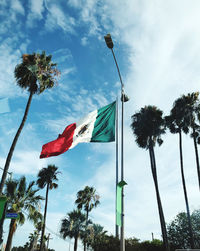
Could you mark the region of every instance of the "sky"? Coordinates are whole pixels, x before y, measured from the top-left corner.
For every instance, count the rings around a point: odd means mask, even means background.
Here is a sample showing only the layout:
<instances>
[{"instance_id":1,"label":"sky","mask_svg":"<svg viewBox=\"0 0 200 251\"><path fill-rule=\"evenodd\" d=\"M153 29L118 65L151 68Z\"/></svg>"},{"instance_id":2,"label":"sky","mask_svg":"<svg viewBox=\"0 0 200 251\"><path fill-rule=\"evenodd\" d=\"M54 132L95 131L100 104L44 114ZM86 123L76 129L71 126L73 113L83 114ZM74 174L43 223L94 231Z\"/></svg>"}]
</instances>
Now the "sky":
<instances>
[{"instance_id":1,"label":"sky","mask_svg":"<svg viewBox=\"0 0 200 251\"><path fill-rule=\"evenodd\" d=\"M100 224L111 234L115 234L115 143L83 143L59 156L39 160L42 145L57 138L67 125L76 122L88 113L112 102L120 95L120 82L111 51L105 46L104 35L111 33L114 44L114 49L119 65L126 92L131 100L125 104L124 147L124 178L128 185L125 188L125 237L135 237L141 240L151 240L152 232L155 238L161 239L161 234L158 211L148 152L137 147L130 127L132 115L146 105L155 105L168 115L174 101L182 95L200 90L200 35L199 31L200 21L199 11L200 5L199 0L126 0L111 0L107 1L86 0L0 0L0 99L8 98L10 112L0 114L0 167L4 167L6 157L15 134L21 121L28 97L28 93L17 86L14 77L15 66L20 63L22 54L45 51L52 56L52 61L57 63L61 75L56 86L40 95L34 95L26 123L15 149L9 170L16 179L25 174L28 181L36 180L40 169L54 163L61 173L58 177L58 188L49 193L46 233L51 235L49 246L57 251L69 248L69 240L62 240L59 236L60 220L75 208L76 193L87 185L94 186L100 197L101 204L90 213L93 222ZM155 148L160 193L166 222L170 223L179 212L185 211L184 197L182 188L177 135L172 135L168 132L163 137L164 145ZM189 135L183 137L184 168L190 208L191 211L200 208L199 192L193 144ZM19 226L13 240L13 246L24 245L33 229L33 225L27 221L23 226ZM6 221L4 239L7 238L9 220ZM46 194L44 189L40 195ZM81 242L78 250L82 250ZM41 210L45 207L43 202Z\"/></svg>"}]
</instances>

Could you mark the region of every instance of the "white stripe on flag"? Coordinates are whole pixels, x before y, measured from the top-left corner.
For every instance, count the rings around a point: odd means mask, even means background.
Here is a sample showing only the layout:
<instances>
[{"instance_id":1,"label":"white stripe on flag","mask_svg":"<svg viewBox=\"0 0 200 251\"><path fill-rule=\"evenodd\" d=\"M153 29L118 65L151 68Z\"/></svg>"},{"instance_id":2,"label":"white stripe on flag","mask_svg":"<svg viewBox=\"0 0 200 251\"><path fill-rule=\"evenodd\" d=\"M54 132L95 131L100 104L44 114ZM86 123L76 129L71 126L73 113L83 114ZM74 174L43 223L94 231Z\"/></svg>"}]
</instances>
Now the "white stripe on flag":
<instances>
[{"instance_id":1,"label":"white stripe on flag","mask_svg":"<svg viewBox=\"0 0 200 251\"><path fill-rule=\"evenodd\" d=\"M71 146L69 149L73 148L74 147L79 143L84 142L90 142L92 135L93 130L94 128L94 124L96 120L97 114L97 110L94 111L90 113L85 117L80 120L80 121L76 123L76 128L74 132L73 141Z\"/></svg>"}]
</instances>

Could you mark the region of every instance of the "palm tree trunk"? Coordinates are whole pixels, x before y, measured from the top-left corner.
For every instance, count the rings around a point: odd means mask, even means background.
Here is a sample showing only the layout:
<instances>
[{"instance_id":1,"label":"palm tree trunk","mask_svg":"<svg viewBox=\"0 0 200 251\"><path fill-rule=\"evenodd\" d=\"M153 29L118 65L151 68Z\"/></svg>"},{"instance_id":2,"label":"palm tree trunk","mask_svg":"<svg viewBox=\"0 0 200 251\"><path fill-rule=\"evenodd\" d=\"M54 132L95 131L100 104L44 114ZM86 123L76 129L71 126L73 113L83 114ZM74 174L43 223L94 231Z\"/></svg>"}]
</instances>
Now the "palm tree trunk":
<instances>
[{"instance_id":1,"label":"palm tree trunk","mask_svg":"<svg viewBox=\"0 0 200 251\"><path fill-rule=\"evenodd\" d=\"M5 251L10 251L11 249L13 236L16 228L16 219L11 219L10 225L9 228L9 232L7 240L6 247Z\"/></svg>"},{"instance_id":2,"label":"palm tree trunk","mask_svg":"<svg viewBox=\"0 0 200 251\"><path fill-rule=\"evenodd\" d=\"M0 220L0 245L3 241L3 226L4 222L7 209L8 204L7 200L4 207L4 209L3 214L1 219Z\"/></svg>"},{"instance_id":3,"label":"palm tree trunk","mask_svg":"<svg viewBox=\"0 0 200 251\"><path fill-rule=\"evenodd\" d=\"M77 251L78 241L78 236L76 236L74 242L74 251Z\"/></svg>"},{"instance_id":4,"label":"palm tree trunk","mask_svg":"<svg viewBox=\"0 0 200 251\"><path fill-rule=\"evenodd\" d=\"M48 196L49 188L49 182L47 185L46 194L45 205L44 214L44 218L42 228L41 238L40 247L40 251L42 251L43 246L43 242L45 230L46 217L47 211Z\"/></svg>"},{"instance_id":5,"label":"palm tree trunk","mask_svg":"<svg viewBox=\"0 0 200 251\"><path fill-rule=\"evenodd\" d=\"M180 129L179 134L179 143L180 157L181 173L182 178L182 182L184 193L185 201L186 205L186 209L188 221L189 232L190 238L190 244L192 249L194 249L194 241L192 228L191 221L189 206L187 193L185 179L184 175L183 162L182 145L182 134Z\"/></svg>"},{"instance_id":6,"label":"palm tree trunk","mask_svg":"<svg viewBox=\"0 0 200 251\"><path fill-rule=\"evenodd\" d=\"M197 171L198 176L199 188L200 190L200 173L199 160L198 151L196 137L196 132L194 127L192 128L193 130L193 138L195 150L196 161Z\"/></svg>"},{"instance_id":7,"label":"palm tree trunk","mask_svg":"<svg viewBox=\"0 0 200 251\"><path fill-rule=\"evenodd\" d=\"M86 227L85 231L86 231L88 222L89 214L89 210L87 210L86 213ZM87 251L87 244L84 238L84 251Z\"/></svg>"},{"instance_id":8,"label":"palm tree trunk","mask_svg":"<svg viewBox=\"0 0 200 251\"><path fill-rule=\"evenodd\" d=\"M15 136L9 151L4 168L4 169L1 180L0 187L0 195L2 194L4 185L6 180L7 174L9 167L12 156L17 142L20 134L24 126L25 122L26 121L30 106L33 94L33 92L30 92L29 98L27 103L24 115L21 123ZM2 240L3 230L3 226L5 217L1 219L0 230L0 241Z\"/></svg>"},{"instance_id":9,"label":"palm tree trunk","mask_svg":"<svg viewBox=\"0 0 200 251\"><path fill-rule=\"evenodd\" d=\"M6 178L10 163L14 150L20 134L24 126L25 122L26 121L30 106L33 94L33 92L30 92L29 98L27 103L24 115L21 123L18 129L11 146L9 152L7 156L6 162L4 168L0 185L0 194L2 194L3 189Z\"/></svg>"},{"instance_id":10,"label":"palm tree trunk","mask_svg":"<svg viewBox=\"0 0 200 251\"><path fill-rule=\"evenodd\" d=\"M164 246L166 251L168 251L170 250L168 242L166 226L164 215L162 207L158 185L157 177L156 164L154 151L152 143L152 140L150 140L149 150L151 165L152 174L154 182L156 193L158 208L160 220L162 234L163 242Z\"/></svg>"}]
</instances>

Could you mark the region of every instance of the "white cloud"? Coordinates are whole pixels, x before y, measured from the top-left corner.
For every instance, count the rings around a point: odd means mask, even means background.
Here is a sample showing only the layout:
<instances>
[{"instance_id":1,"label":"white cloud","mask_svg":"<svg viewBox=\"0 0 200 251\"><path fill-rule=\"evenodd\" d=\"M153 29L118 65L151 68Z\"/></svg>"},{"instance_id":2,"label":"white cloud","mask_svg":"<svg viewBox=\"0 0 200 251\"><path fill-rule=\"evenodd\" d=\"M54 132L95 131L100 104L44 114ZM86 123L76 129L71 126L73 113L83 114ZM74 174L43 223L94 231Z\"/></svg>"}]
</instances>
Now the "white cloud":
<instances>
[{"instance_id":1,"label":"white cloud","mask_svg":"<svg viewBox=\"0 0 200 251\"><path fill-rule=\"evenodd\" d=\"M74 68L68 68L63 70L62 71L62 76L67 75L74 72L75 71L77 70Z\"/></svg>"},{"instance_id":2,"label":"white cloud","mask_svg":"<svg viewBox=\"0 0 200 251\"><path fill-rule=\"evenodd\" d=\"M76 24L75 21L75 19L62 11L62 10L59 6L55 4L51 4L48 8L48 13L47 18L45 22L45 28L50 31L52 31L58 28L59 27L65 32L73 33L75 32L74 28Z\"/></svg>"},{"instance_id":3,"label":"white cloud","mask_svg":"<svg viewBox=\"0 0 200 251\"><path fill-rule=\"evenodd\" d=\"M0 96L2 97L7 96L5 97L10 97L18 95L21 95L17 86L16 88L14 77L14 69L17 64L18 63L21 56L21 54L19 50L17 50L13 49L13 48L17 42L17 40L15 39L6 39L0 46Z\"/></svg>"},{"instance_id":4,"label":"white cloud","mask_svg":"<svg viewBox=\"0 0 200 251\"><path fill-rule=\"evenodd\" d=\"M11 8L18 13L24 15L25 13L25 11L23 5L18 1L20 0L12 0L11 3Z\"/></svg>"},{"instance_id":5,"label":"white cloud","mask_svg":"<svg viewBox=\"0 0 200 251\"><path fill-rule=\"evenodd\" d=\"M84 46L86 46L88 43L88 38L87 37L83 37L81 40L81 44Z\"/></svg>"},{"instance_id":6,"label":"white cloud","mask_svg":"<svg viewBox=\"0 0 200 251\"><path fill-rule=\"evenodd\" d=\"M43 0L30 0L29 3L29 8L30 12L28 13L27 20L27 26L31 28L32 27L34 26L36 21L39 20L41 20L43 18L44 6Z\"/></svg>"},{"instance_id":7,"label":"white cloud","mask_svg":"<svg viewBox=\"0 0 200 251\"><path fill-rule=\"evenodd\" d=\"M97 2L93 0L88 0L84 1L80 0L71 0L67 3L71 6L79 10L80 14L80 18L79 22L81 23L83 22L88 25L88 36L95 35L95 36L102 32L102 30L99 24L98 17L97 18L99 7L100 6ZM82 41L83 45L84 45L86 41L86 36Z\"/></svg>"},{"instance_id":8,"label":"white cloud","mask_svg":"<svg viewBox=\"0 0 200 251\"><path fill-rule=\"evenodd\" d=\"M14 156L14 157L10 166L10 172L14 172L15 174L22 175L36 175L42 167L46 166L46 160L42 161L39 158L40 152L34 151L22 151L16 150Z\"/></svg>"},{"instance_id":9,"label":"white cloud","mask_svg":"<svg viewBox=\"0 0 200 251\"><path fill-rule=\"evenodd\" d=\"M0 0L1 7L2 6L6 6L7 2L6 0Z\"/></svg>"},{"instance_id":10,"label":"white cloud","mask_svg":"<svg viewBox=\"0 0 200 251\"><path fill-rule=\"evenodd\" d=\"M44 11L43 0L30 0L30 4L31 12L33 13L41 18L42 18L42 12Z\"/></svg>"}]
</instances>

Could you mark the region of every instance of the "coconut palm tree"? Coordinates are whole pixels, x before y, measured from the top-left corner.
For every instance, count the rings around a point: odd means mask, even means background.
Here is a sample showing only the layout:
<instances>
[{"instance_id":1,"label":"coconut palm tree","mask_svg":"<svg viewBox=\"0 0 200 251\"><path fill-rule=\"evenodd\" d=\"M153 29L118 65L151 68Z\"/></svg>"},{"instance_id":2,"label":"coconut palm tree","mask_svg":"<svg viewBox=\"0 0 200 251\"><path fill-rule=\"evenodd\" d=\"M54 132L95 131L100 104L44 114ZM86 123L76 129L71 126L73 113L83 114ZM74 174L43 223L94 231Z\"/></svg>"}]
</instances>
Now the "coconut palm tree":
<instances>
[{"instance_id":1,"label":"coconut palm tree","mask_svg":"<svg viewBox=\"0 0 200 251\"><path fill-rule=\"evenodd\" d=\"M157 141L159 147L163 142L162 138L161 140L161 135L165 133L165 125L164 120L162 116L163 112L154 106L146 106L136 113L131 117L132 119L131 127L133 132L136 138L136 142L139 147L149 150L151 169L155 187L158 207L159 214L162 234L163 240L164 245L166 250L169 250L166 227L162 205L159 190L157 177L156 162L155 158L154 147Z\"/></svg>"},{"instance_id":2,"label":"coconut palm tree","mask_svg":"<svg viewBox=\"0 0 200 251\"><path fill-rule=\"evenodd\" d=\"M56 78L59 74L59 72L56 68L56 64L51 61L52 55L47 56L44 51L42 54L37 53L29 54L24 54L22 57L22 63L17 65L14 72L16 80L18 86L29 91L29 98L26 107L23 118L14 138L7 156L1 181L0 186L0 194L2 194L4 185L5 183L7 174L12 156L17 142L21 132L24 126L29 110L32 98L34 94L41 94L45 89L52 88L56 82Z\"/></svg>"},{"instance_id":3,"label":"coconut palm tree","mask_svg":"<svg viewBox=\"0 0 200 251\"><path fill-rule=\"evenodd\" d=\"M57 174L60 172L56 171L59 169L54 165L48 165L47 168L43 168L39 171L38 176L37 183L38 187L42 189L46 186L46 195L45 202L44 215L42 228L41 239L40 247L40 251L42 250L44 236L45 230L46 217L47 211L48 197L49 189L55 189L59 186L53 181L58 181L57 176Z\"/></svg>"},{"instance_id":4,"label":"coconut palm tree","mask_svg":"<svg viewBox=\"0 0 200 251\"><path fill-rule=\"evenodd\" d=\"M68 213L66 217L61 221L60 233L63 239L66 239L66 237L73 238L74 238L74 251L78 250L77 249L78 243L78 239L81 235L81 234L85 229L86 215L80 212L80 210L73 210L72 212Z\"/></svg>"},{"instance_id":5,"label":"coconut palm tree","mask_svg":"<svg viewBox=\"0 0 200 251\"><path fill-rule=\"evenodd\" d=\"M186 134L190 133L189 132L189 128L191 125L191 117L192 117L190 113L188 104L187 104L185 96L181 96L183 97L179 98L174 102L173 107L170 112L170 115L165 117L166 122L166 126L169 128L170 132L174 134L178 133L179 137L179 145L180 159L181 175L183 188L186 207L187 216L188 220L188 225L190 236L190 242L191 248L194 248L194 241L192 227L190 213L188 198L186 185L184 171L183 162L182 141L182 131Z\"/></svg>"},{"instance_id":6,"label":"coconut palm tree","mask_svg":"<svg viewBox=\"0 0 200 251\"><path fill-rule=\"evenodd\" d=\"M99 203L100 205L99 196L100 195L96 194L96 189L95 189L92 187L87 186L82 190L80 190L77 194L77 198L75 202L76 205L77 203L77 208L81 210L83 208L86 213L86 219L88 222L89 212L94 208L98 206ZM84 251L86 251L86 242L84 242Z\"/></svg>"},{"instance_id":7,"label":"coconut palm tree","mask_svg":"<svg viewBox=\"0 0 200 251\"><path fill-rule=\"evenodd\" d=\"M7 180L5 188L5 195L7 196L8 200L8 208L7 212L17 213L19 218L15 219L11 219L11 221L9 227L9 232L7 240L6 249L6 251L10 251L11 250L12 240L13 236L16 231L18 225L23 225L25 221L25 215L23 214L27 214L27 218L32 221L33 221L35 225L40 219L41 221L42 216L38 211L40 207L40 202L43 198L39 195L35 194L40 190L38 189L34 189L33 187L35 183L36 182L30 182L28 186L27 187L26 179L23 175L19 180L10 180L12 179Z\"/></svg>"}]
</instances>

